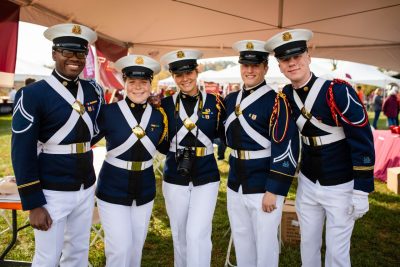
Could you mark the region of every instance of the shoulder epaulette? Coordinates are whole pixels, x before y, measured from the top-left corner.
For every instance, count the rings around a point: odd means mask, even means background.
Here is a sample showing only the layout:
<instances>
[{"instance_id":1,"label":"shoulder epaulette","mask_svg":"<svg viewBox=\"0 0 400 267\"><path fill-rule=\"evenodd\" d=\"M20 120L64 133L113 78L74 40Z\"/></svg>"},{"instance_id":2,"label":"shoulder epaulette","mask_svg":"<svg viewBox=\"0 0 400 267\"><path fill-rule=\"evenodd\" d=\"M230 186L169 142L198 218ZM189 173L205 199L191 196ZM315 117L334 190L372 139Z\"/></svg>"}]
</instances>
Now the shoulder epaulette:
<instances>
[{"instance_id":1,"label":"shoulder epaulette","mask_svg":"<svg viewBox=\"0 0 400 267\"><path fill-rule=\"evenodd\" d=\"M340 110L337 105L334 97L333 88L335 84L343 84L351 88L351 85L347 82L343 80L337 79L333 79L330 83L329 88L328 88L326 97L328 105L331 111L331 115L337 126L340 126L340 123L338 117L339 116L348 124L355 127L364 127L367 123L368 125L368 117L367 112L365 109L364 105L362 105L365 117L364 121L362 123L358 124L353 123L346 117L344 115Z\"/></svg>"}]
</instances>

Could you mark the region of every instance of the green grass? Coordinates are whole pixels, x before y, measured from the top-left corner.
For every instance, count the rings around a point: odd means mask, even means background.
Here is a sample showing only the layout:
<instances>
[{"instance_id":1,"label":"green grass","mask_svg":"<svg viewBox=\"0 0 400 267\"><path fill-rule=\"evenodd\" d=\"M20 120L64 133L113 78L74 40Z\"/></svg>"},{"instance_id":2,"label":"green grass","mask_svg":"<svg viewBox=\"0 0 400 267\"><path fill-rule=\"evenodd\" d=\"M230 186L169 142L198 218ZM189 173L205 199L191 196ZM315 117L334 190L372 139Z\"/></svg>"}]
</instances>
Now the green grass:
<instances>
[{"instance_id":1,"label":"green grass","mask_svg":"<svg viewBox=\"0 0 400 267\"><path fill-rule=\"evenodd\" d=\"M386 184L376 181L376 191L370 195L370 212L357 222L353 233L351 250L352 266L400 266L400 255L399 251L400 243L400 196L389 192L386 188ZM163 197L161 191L161 177L157 176L157 193L143 254L142 267L173 266L173 248L168 218L166 214ZM222 176L217 205L213 221L213 230L212 239L213 243L212 260L212 267L220 267L224 266L229 237L229 223L226 208L226 179L229 168L228 163L219 160L218 164ZM0 117L0 143L1 165L0 172L1 176L13 174L10 162L10 116ZM6 257L9 259L31 261L34 250L33 232L30 227L19 232L17 244ZM280 266L300 266L300 252L298 246L283 246L280 257ZM90 249L89 259L93 266L105 266L104 245L102 241L98 240ZM4 250L11 238L10 232L5 232L0 235L0 251ZM18 212L18 225L21 226L26 222L27 212ZM296 180L290 189L289 198L295 199ZM0 231L6 228L5 220L0 217ZM385 125L386 118L381 116L380 125ZM10 219L10 211L6 211L7 215ZM230 261L235 262L233 255Z\"/></svg>"}]
</instances>

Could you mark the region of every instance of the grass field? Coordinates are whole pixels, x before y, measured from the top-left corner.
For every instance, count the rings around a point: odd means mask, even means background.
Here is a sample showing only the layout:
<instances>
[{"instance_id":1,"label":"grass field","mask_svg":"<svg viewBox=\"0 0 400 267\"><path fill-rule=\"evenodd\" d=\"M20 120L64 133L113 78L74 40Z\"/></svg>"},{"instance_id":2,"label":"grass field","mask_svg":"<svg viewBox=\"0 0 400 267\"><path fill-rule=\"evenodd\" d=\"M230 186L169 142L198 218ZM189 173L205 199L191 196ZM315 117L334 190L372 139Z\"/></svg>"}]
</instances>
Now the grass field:
<instances>
[{"instance_id":1,"label":"grass field","mask_svg":"<svg viewBox=\"0 0 400 267\"><path fill-rule=\"evenodd\" d=\"M400 196L389 192L385 184L377 181L375 185L377 190L370 195L370 212L357 222L353 233L351 250L352 266L400 266ZM143 254L142 267L173 266L173 250L168 218L165 211L164 202L161 192L161 177L157 177L157 194ZM229 223L226 208L226 178L229 166L223 161L219 161L219 166L222 178L213 224L213 236L212 266L219 267L224 266L229 237ZM11 133L10 124L11 116L2 116L0 120L0 176L13 174L10 159L10 139ZM34 250L33 231L28 227L20 232L17 244L8 255L7 259L31 261ZM300 266L300 257L299 246L283 246L280 258L280 266ZM93 266L105 266L104 246L102 241L98 240L90 249L90 261ZM0 234L0 251L2 251L11 238L11 231ZM19 211L19 227L26 222L27 213ZM295 198L296 181L291 187L289 198ZM5 221L0 215L0 232L8 226ZM381 117L378 128L385 128L385 119ZM10 210L4 213L10 218ZM231 258L234 263L234 257Z\"/></svg>"}]
</instances>

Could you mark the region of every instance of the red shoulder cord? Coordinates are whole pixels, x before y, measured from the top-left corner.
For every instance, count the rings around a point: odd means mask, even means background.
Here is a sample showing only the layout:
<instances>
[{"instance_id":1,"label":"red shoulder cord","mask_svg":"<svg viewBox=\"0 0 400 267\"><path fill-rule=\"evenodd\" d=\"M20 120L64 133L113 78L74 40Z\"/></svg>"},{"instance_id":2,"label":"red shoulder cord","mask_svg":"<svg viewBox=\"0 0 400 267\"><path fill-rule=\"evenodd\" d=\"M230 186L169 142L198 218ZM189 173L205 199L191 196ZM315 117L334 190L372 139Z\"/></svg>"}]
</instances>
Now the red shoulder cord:
<instances>
[{"instance_id":1,"label":"red shoulder cord","mask_svg":"<svg viewBox=\"0 0 400 267\"><path fill-rule=\"evenodd\" d=\"M271 136L274 141L274 142L279 143L283 141L286 136L288 127L289 119L289 111L290 113L288 101L285 94L281 91L279 91L275 99L273 108L269 124L269 131ZM283 101L285 106L286 113L286 117L284 131L281 137L282 138L278 138L279 121L278 123L280 112L280 103L279 98L282 98ZM272 130L272 135L271 133Z\"/></svg>"},{"instance_id":2,"label":"red shoulder cord","mask_svg":"<svg viewBox=\"0 0 400 267\"><path fill-rule=\"evenodd\" d=\"M361 102L361 104L364 112L365 118L364 122L360 124L356 124L352 123L349 119L345 117L338 107L335 101L333 93L333 88L334 84L344 84L350 87L352 86L344 80L337 79L333 79L330 84L327 92L326 99L328 104L331 111L331 114L334 121L337 126L340 126L340 123L338 119L338 115L348 124L355 127L364 127L368 122L368 116L364 106Z\"/></svg>"}]
</instances>

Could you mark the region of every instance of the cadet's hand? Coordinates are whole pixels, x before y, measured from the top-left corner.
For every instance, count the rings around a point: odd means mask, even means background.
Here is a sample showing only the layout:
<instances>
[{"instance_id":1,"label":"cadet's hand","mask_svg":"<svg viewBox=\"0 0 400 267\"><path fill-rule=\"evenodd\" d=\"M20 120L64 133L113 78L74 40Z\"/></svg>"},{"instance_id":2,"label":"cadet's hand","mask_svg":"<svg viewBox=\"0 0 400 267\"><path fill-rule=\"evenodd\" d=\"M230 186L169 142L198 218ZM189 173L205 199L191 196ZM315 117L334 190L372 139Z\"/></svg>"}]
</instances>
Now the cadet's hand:
<instances>
[{"instance_id":1,"label":"cadet's hand","mask_svg":"<svg viewBox=\"0 0 400 267\"><path fill-rule=\"evenodd\" d=\"M262 208L264 212L266 212L270 213L274 211L277 207L276 206L276 202L277 196L274 194L270 192L266 192L263 197L262 204Z\"/></svg>"},{"instance_id":2,"label":"cadet's hand","mask_svg":"<svg viewBox=\"0 0 400 267\"><path fill-rule=\"evenodd\" d=\"M30 225L35 229L39 230L46 231L50 228L52 224L52 220L46 208L42 207L40 207L30 210L29 217Z\"/></svg>"},{"instance_id":3,"label":"cadet's hand","mask_svg":"<svg viewBox=\"0 0 400 267\"><path fill-rule=\"evenodd\" d=\"M368 193L358 190L353 190L352 200L352 204L348 210L348 214L355 220L356 220L362 217L367 213L369 209L368 194Z\"/></svg>"}]
</instances>

